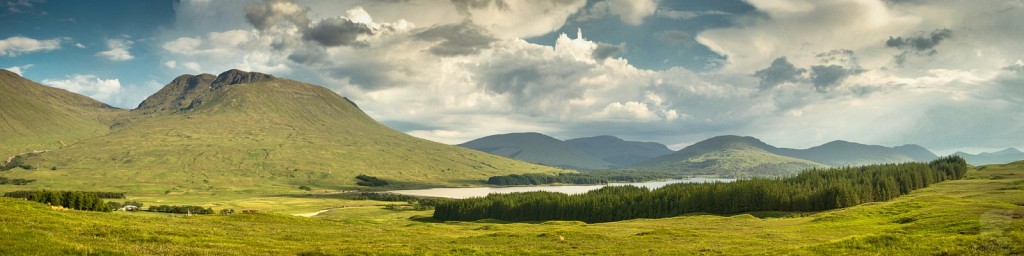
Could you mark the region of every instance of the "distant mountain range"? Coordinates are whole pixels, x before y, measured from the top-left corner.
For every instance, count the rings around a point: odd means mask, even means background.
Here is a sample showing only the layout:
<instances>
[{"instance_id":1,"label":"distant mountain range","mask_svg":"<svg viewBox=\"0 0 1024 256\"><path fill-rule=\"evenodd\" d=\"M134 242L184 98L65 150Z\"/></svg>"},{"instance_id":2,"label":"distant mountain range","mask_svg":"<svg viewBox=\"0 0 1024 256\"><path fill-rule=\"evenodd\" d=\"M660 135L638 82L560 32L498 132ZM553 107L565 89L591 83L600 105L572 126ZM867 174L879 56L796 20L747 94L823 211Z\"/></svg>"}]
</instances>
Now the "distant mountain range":
<instances>
[{"instance_id":1,"label":"distant mountain range","mask_svg":"<svg viewBox=\"0 0 1024 256\"><path fill-rule=\"evenodd\" d=\"M754 137L720 136L708 139L674 152L659 143L626 141L610 136L601 136L560 141L545 135L536 133L520 133L489 136L460 145L466 147L540 164L585 170L610 168L637 171L653 171L681 173L695 175L707 175L741 177L757 177L791 175L810 168L822 168L832 166L855 166L872 164L931 161L939 156L922 147L912 144L893 147L868 145L845 141L834 141L807 149L778 148L765 143ZM538 138L543 138L543 143L532 143Z\"/></svg>"},{"instance_id":2,"label":"distant mountain range","mask_svg":"<svg viewBox=\"0 0 1024 256\"><path fill-rule=\"evenodd\" d=\"M961 152L954 153L964 158L969 164L974 165L1003 164L1024 160L1024 153L1015 148L1008 148L1003 150L995 152L987 152L976 154L977 155Z\"/></svg>"},{"instance_id":3,"label":"distant mountain range","mask_svg":"<svg viewBox=\"0 0 1024 256\"><path fill-rule=\"evenodd\" d=\"M606 169L631 165L673 152L666 146L659 143L627 141L611 136L602 136L572 139L564 141L539 133L511 133L484 137L457 145L460 146L530 162L563 168L585 170Z\"/></svg>"},{"instance_id":4,"label":"distant mountain range","mask_svg":"<svg viewBox=\"0 0 1024 256\"><path fill-rule=\"evenodd\" d=\"M354 187L357 175L366 174L387 180L399 187L408 184L461 185L469 183L478 184L490 176L526 173L556 173L564 170L519 161L467 149L420 139L384 126L367 115L352 102L323 87L254 72L230 70L217 75L205 74L179 76L132 110L117 109L80 95L38 84L5 70L0 70L0 151L4 158L33 150L49 150L42 154L25 156L28 163L47 172L17 170L0 173L6 177L36 179L32 186L54 189L69 189L74 186L102 189L160 192L218 191L248 189L295 189L299 185L339 189Z\"/></svg>"},{"instance_id":5,"label":"distant mountain range","mask_svg":"<svg viewBox=\"0 0 1024 256\"><path fill-rule=\"evenodd\" d=\"M641 163L647 161L656 157L669 154L673 152L666 145L654 142L648 142L628 141L612 136L603 136L588 137L565 140L566 143L585 153L617 166L629 166Z\"/></svg>"}]
</instances>

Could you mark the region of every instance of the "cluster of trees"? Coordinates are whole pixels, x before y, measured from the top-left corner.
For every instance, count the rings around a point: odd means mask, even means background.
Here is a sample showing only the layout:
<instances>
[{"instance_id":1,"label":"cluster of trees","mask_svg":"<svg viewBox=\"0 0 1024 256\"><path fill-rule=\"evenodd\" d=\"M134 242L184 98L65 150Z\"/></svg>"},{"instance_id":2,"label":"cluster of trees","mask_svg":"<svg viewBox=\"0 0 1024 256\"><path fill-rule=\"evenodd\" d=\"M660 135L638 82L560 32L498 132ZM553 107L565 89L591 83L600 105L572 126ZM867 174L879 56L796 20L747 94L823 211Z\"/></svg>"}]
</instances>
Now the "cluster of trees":
<instances>
[{"instance_id":1,"label":"cluster of trees","mask_svg":"<svg viewBox=\"0 0 1024 256\"><path fill-rule=\"evenodd\" d=\"M125 198L125 192L108 192L86 191L48 191L51 192L66 193L75 192L95 196L102 199L121 199ZM33 195L40 192L48 192L44 190L38 191L13 191L4 193L4 197L23 198L28 198Z\"/></svg>"},{"instance_id":2,"label":"cluster of trees","mask_svg":"<svg viewBox=\"0 0 1024 256\"><path fill-rule=\"evenodd\" d=\"M608 179L587 174L571 173L559 173L556 177L556 175L533 173L528 174L515 174L500 176L493 176L488 178L487 184L496 185L535 185L561 183L566 184L604 184L608 183Z\"/></svg>"},{"instance_id":3,"label":"cluster of trees","mask_svg":"<svg viewBox=\"0 0 1024 256\"><path fill-rule=\"evenodd\" d=\"M19 155L20 156L15 156L11 161L6 163L2 165L0 165L0 171L5 171L18 167L20 167L26 170L30 170L35 168L31 165L24 162L23 158Z\"/></svg>"},{"instance_id":4,"label":"cluster of trees","mask_svg":"<svg viewBox=\"0 0 1024 256\"><path fill-rule=\"evenodd\" d=\"M22 191L8 192L4 194L5 197L24 198L33 201L54 206L60 206L66 208L80 210L109 212L115 210L94 192L70 191L54 191L40 190L38 191Z\"/></svg>"},{"instance_id":5,"label":"cluster of trees","mask_svg":"<svg viewBox=\"0 0 1024 256\"><path fill-rule=\"evenodd\" d=\"M967 171L967 165L963 158L956 156L948 156L926 163L888 164L806 171L796 176L782 179L755 179L724 183L675 184L652 190L631 186L607 187L579 195L570 195L548 192L535 192L504 194L494 194L481 198L441 201L435 207L434 218L438 220L462 220L497 219L511 221L578 220L592 223L623 220L637 218L659 218L699 212L726 214L756 211L818 211L846 207L868 202L885 201L937 182L963 178Z\"/></svg>"},{"instance_id":6,"label":"cluster of trees","mask_svg":"<svg viewBox=\"0 0 1024 256\"><path fill-rule=\"evenodd\" d=\"M214 210L211 208L204 208L199 206L185 205L177 205L173 206L169 205L162 205L158 206L150 206L147 211L156 212L170 213L187 214L215 214Z\"/></svg>"},{"instance_id":7,"label":"cluster of trees","mask_svg":"<svg viewBox=\"0 0 1024 256\"><path fill-rule=\"evenodd\" d=\"M362 175L363 174L356 176L357 181L357 185L364 186L384 186L389 184L385 181L380 179L374 176Z\"/></svg>"},{"instance_id":8,"label":"cluster of trees","mask_svg":"<svg viewBox=\"0 0 1024 256\"><path fill-rule=\"evenodd\" d=\"M559 173L558 175L540 174L535 173L531 174L517 174L488 177L487 184L495 185L536 185L562 183L563 184L606 184L610 182L638 182L671 178L681 178L677 175L662 173L628 172L620 171L594 171L596 172L574 173Z\"/></svg>"},{"instance_id":9,"label":"cluster of trees","mask_svg":"<svg viewBox=\"0 0 1024 256\"><path fill-rule=\"evenodd\" d=\"M422 206L416 209L427 209L432 207L438 203L441 199L433 198L428 198L405 195L393 193L381 192L362 192L357 196L352 198L355 200L374 200L378 201L401 202L407 202L411 205Z\"/></svg>"},{"instance_id":10,"label":"cluster of trees","mask_svg":"<svg viewBox=\"0 0 1024 256\"><path fill-rule=\"evenodd\" d=\"M34 179L26 179L16 178L12 179L5 177L0 177L0 185L8 185L6 184L14 185L25 185L31 183L35 181Z\"/></svg>"}]
</instances>

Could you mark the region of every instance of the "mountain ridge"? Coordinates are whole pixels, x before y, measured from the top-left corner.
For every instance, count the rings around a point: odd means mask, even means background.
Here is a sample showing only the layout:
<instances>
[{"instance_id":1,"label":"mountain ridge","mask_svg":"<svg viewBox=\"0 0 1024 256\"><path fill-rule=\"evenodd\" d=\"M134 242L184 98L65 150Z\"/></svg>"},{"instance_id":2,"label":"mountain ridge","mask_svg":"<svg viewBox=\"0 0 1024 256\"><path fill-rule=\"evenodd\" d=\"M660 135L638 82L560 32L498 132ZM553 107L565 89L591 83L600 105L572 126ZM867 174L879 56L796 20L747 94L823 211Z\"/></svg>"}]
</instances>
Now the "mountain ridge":
<instances>
[{"instance_id":1,"label":"mountain ridge","mask_svg":"<svg viewBox=\"0 0 1024 256\"><path fill-rule=\"evenodd\" d=\"M15 177L36 179L36 187L88 186L138 190L140 186L147 191L215 191L259 188L294 189L299 185L335 189L353 188L356 175L365 174L391 181L395 187L414 186L447 186L480 182L491 176L527 173L559 173L560 169L542 166L412 137L383 125L367 115L349 100L324 87L253 72L230 70L215 77L208 74L179 76L133 110L119 112L116 128L93 134L73 144L26 160L40 168L53 169L75 181L48 179L49 174L31 171L8 172Z\"/></svg>"},{"instance_id":2,"label":"mountain ridge","mask_svg":"<svg viewBox=\"0 0 1024 256\"><path fill-rule=\"evenodd\" d=\"M591 156L562 141L544 134L533 132L513 133L491 135L476 139L457 145L458 146L477 150L529 162L564 168L589 170L596 169L605 169L615 165Z\"/></svg>"},{"instance_id":3,"label":"mountain ridge","mask_svg":"<svg viewBox=\"0 0 1024 256\"><path fill-rule=\"evenodd\" d=\"M1016 148L1011 147L999 151L991 152L984 152L976 154L971 154L959 151L953 154L966 158L965 159L968 163L974 165L1001 164L1005 164L1021 160L1024 160L1024 152L1022 152Z\"/></svg>"}]
</instances>

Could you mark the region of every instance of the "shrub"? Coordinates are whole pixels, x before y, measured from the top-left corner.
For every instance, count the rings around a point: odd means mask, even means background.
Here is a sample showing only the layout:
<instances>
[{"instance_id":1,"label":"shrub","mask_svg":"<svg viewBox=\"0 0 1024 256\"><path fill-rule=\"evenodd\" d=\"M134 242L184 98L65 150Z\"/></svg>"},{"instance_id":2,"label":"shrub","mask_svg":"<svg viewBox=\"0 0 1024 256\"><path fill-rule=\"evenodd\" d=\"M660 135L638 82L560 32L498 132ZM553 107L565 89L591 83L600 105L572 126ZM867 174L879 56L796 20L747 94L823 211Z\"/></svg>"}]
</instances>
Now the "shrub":
<instances>
[{"instance_id":1,"label":"shrub","mask_svg":"<svg viewBox=\"0 0 1024 256\"><path fill-rule=\"evenodd\" d=\"M358 180L357 185L364 186L384 186L389 184L385 181L373 176L363 175L359 175L355 178Z\"/></svg>"}]
</instances>

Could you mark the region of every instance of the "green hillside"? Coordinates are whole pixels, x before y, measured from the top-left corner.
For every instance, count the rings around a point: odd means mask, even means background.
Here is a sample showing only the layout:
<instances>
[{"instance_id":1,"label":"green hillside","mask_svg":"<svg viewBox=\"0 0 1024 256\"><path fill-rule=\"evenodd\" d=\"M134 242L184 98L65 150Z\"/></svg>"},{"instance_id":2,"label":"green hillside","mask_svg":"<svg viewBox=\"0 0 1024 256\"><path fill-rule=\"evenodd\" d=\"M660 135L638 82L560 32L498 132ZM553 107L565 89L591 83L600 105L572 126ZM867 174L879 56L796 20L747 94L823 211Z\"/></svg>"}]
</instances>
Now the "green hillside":
<instances>
[{"instance_id":1,"label":"green hillside","mask_svg":"<svg viewBox=\"0 0 1024 256\"><path fill-rule=\"evenodd\" d=\"M107 134L111 118L126 111L117 109L87 97L63 90L42 85L23 78L12 72L0 69L0 162L5 161L8 157L25 152L39 150L54 150L77 143L81 139Z\"/></svg>"},{"instance_id":2,"label":"green hillside","mask_svg":"<svg viewBox=\"0 0 1024 256\"><path fill-rule=\"evenodd\" d=\"M232 70L215 77L211 75L182 76L142 103L139 108L121 118L110 132L28 159L40 170L28 171L18 169L5 173L7 177L37 179L29 188L86 188L152 193L174 193L287 189L294 190L301 185L327 189L355 188L355 176L362 174L376 176L392 183L391 188L470 184L481 184L489 176L519 173L554 173L560 170L416 138L381 125L348 100L323 87L261 74Z\"/></svg>"},{"instance_id":3,"label":"green hillside","mask_svg":"<svg viewBox=\"0 0 1024 256\"><path fill-rule=\"evenodd\" d=\"M429 219L433 211L384 206L390 202L320 200L324 207L348 206L307 218L276 214L244 214L197 216L116 212L111 213L57 210L45 205L18 199L0 197L0 255L375 255L382 254L423 255L846 255L1021 255L1024 250L1024 161L1008 165L986 166L969 172L966 179L939 183L886 202L874 202L841 209L819 212L755 212L731 215L696 214L662 219L641 219L593 224L571 221L553 221L526 223L506 223L490 220L471 222L436 222Z\"/></svg>"},{"instance_id":4,"label":"green hillside","mask_svg":"<svg viewBox=\"0 0 1024 256\"><path fill-rule=\"evenodd\" d=\"M593 157L560 140L538 133L511 133L488 136L457 145L459 146L534 163L565 168L586 170L607 169L616 165Z\"/></svg>"},{"instance_id":5,"label":"green hillside","mask_svg":"<svg viewBox=\"0 0 1024 256\"><path fill-rule=\"evenodd\" d=\"M791 175L803 170L816 167L824 167L824 165L807 160L773 154L778 149L752 137L730 136L720 136L705 140L668 155L658 157L646 163L626 169L631 170L670 172L691 175L710 175L742 178Z\"/></svg>"},{"instance_id":6,"label":"green hillside","mask_svg":"<svg viewBox=\"0 0 1024 256\"><path fill-rule=\"evenodd\" d=\"M566 143L585 153L594 157L619 166L628 166L647 161L656 157L669 154L673 152L666 146L662 144L653 142L644 142L628 141L612 136L597 136L593 137L589 137L566 140Z\"/></svg>"}]
</instances>

